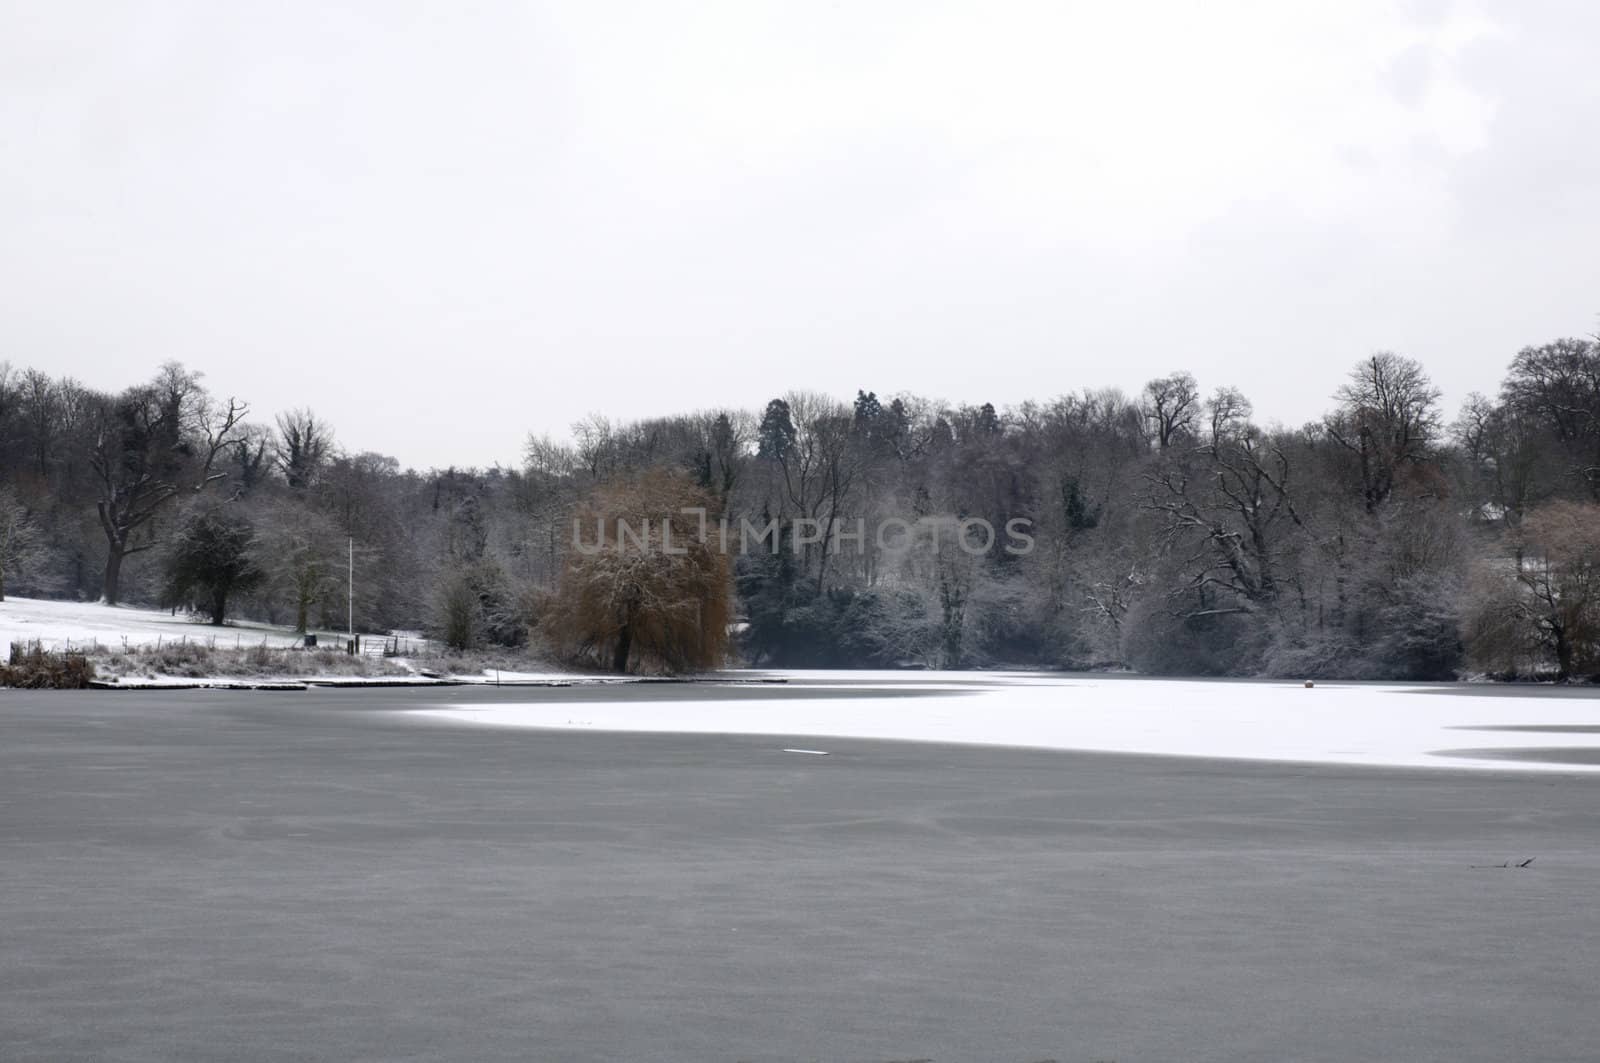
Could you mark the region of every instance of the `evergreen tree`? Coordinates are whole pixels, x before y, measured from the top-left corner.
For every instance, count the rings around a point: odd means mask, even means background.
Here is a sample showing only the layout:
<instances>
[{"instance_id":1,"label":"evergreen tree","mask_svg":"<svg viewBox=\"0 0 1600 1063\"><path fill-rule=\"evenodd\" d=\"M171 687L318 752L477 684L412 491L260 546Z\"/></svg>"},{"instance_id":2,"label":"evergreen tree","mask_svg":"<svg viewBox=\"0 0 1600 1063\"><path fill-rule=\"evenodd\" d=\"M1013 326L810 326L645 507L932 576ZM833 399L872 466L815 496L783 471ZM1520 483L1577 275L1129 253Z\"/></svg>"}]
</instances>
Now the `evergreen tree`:
<instances>
[{"instance_id":1,"label":"evergreen tree","mask_svg":"<svg viewBox=\"0 0 1600 1063\"><path fill-rule=\"evenodd\" d=\"M795 445L797 435L788 402L782 399L773 399L767 405L758 430L758 456L778 460L785 458Z\"/></svg>"},{"instance_id":2,"label":"evergreen tree","mask_svg":"<svg viewBox=\"0 0 1600 1063\"><path fill-rule=\"evenodd\" d=\"M255 557L255 532L252 524L230 506L205 508L188 520L170 546L167 558L166 604L178 605L197 600L216 626L224 623L228 602L232 595L252 589L263 581L265 573Z\"/></svg>"}]
</instances>

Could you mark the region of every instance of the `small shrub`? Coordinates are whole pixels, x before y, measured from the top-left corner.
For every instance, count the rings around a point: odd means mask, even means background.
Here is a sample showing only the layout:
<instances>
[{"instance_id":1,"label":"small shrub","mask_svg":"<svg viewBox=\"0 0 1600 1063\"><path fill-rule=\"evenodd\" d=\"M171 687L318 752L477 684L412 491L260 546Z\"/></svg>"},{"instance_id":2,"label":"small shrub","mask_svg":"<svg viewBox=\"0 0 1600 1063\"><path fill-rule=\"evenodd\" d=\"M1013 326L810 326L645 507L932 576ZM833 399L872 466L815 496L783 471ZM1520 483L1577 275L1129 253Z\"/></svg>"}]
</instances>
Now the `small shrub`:
<instances>
[{"instance_id":1,"label":"small shrub","mask_svg":"<svg viewBox=\"0 0 1600 1063\"><path fill-rule=\"evenodd\" d=\"M30 643L12 642L10 648L9 663L0 666L0 686L30 689L86 689L95 675L94 667L83 654L46 651L39 642Z\"/></svg>"}]
</instances>

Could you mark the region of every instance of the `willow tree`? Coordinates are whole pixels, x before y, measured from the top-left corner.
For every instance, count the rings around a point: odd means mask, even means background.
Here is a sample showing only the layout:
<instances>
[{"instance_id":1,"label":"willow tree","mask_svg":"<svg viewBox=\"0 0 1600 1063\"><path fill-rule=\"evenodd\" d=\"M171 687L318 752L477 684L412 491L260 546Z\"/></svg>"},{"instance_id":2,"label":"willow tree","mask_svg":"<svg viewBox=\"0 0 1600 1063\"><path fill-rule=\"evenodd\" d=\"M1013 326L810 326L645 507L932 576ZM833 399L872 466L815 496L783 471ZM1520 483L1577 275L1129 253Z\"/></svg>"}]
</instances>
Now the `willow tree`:
<instances>
[{"instance_id":1,"label":"willow tree","mask_svg":"<svg viewBox=\"0 0 1600 1063\"><path fill-rule=\"evenodd\" d=\"M545 624L554 642L570 657L621 672L637 669L682 672L719 667L725 659L731 613L731 565L717 528L718 514L713 497L683 476L659 468L599 485L578 508L560 582Z\"/></svg>"}]
</instances>

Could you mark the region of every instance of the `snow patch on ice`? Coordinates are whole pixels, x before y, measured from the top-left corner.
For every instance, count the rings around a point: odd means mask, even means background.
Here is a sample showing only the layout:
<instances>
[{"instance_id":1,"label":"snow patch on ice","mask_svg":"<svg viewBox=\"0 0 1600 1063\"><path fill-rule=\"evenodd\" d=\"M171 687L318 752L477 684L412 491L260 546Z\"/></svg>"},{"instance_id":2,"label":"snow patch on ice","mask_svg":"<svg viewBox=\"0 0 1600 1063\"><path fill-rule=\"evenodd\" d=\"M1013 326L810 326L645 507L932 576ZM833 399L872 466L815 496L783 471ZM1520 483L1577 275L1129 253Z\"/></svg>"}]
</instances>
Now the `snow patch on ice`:
<instances>
[{"instance_id":1,"label":"snow patch on ice","mask_svg":"<svg viewBox=\"0 0 1600 1063\"><path fill-rule=\"evenodd\" d=\"M1451 692L1451 688L1324 684L1308 690L1303 684L1078 677L1022 673L847 673L785 672L789 689L845 688L863 693L893 688L945 695L933 697L758 698L702 701L665 699L447 706L414 711L438 718L499 726L649 732L718 733L887 739L1235 759L1510 770L1596 771L1600 768L1438 756L1438 751L1468 748L1595 747L1593 735L1458 730L1489 725L1593 723L1600 719L1600 698L1485 697Z\"/></svg>"}]
</instances>

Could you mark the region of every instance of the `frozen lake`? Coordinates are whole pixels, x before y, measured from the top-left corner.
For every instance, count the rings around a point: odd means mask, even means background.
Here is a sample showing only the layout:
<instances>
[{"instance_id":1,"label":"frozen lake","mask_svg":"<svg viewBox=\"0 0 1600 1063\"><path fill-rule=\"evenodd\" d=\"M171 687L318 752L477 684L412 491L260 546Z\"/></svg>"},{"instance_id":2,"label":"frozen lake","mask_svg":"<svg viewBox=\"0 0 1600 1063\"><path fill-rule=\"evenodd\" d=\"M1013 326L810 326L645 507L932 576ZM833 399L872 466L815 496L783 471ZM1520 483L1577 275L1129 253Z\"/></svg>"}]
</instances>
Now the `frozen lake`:
<instances>
[{"instance_id":1,"label":"frozen lake","mask_svg":"<svg viewBox=\"0 0 1600 1063\"><path fill-rule=\"evenodd\" d=\"M539 695L522 702L432 706L417 711L432 716L486 725L614 731L786 735L907 740L1070 750L1384 766L1600 771L1600 689L1457 684L1389 685L1205 680L1165 680L1116 675L974 672L786 672L757 673L784 683L735 687L701 699L687 692L669 699L640 697L638 688L616 687L581 703Z\"/></svg>"},{"instance_id":2,"label":"frozen lake","mask_svg":"<svg viewBox=\"0 0 1600 1063\"><path fill-rule=\"evenodd\" d=\"M111 1059L140 1063L227 1058L247 1063L334 1059L474 1063L750 1060L1192 1061L1293 1060L1448 1063L1594 1059L1596 1016L1600 775L1576 770L1490 771L1438 757L1422 768L1131 755L831 737L601 732L596 724L777 727L794 720L888 728L925 715L956 735L1031 734L1023 707L1097 695L1147 724L1146 742L1177 729L1175 710L1138 706L1213 691L1200 719L1295 717L1297 704L1354 705L1356 714L1477 713L1502 725L1585 713L1594 699L1310 691L1267 685L898 676L841 684L832 676L761 688L644 684L620 693L610 688L0 693L0 1056L10 1063ZM1507 732L1443 732L1454 743L1501 744ZM461 722L541 719L563 730ZM918 697L928 682L976 692Z\"/></svg>"}]
</instances>

